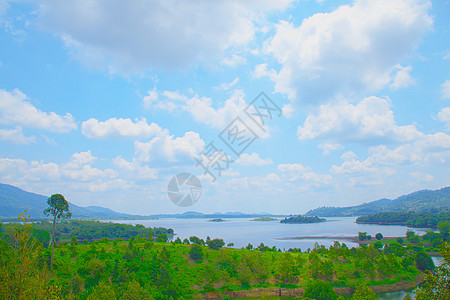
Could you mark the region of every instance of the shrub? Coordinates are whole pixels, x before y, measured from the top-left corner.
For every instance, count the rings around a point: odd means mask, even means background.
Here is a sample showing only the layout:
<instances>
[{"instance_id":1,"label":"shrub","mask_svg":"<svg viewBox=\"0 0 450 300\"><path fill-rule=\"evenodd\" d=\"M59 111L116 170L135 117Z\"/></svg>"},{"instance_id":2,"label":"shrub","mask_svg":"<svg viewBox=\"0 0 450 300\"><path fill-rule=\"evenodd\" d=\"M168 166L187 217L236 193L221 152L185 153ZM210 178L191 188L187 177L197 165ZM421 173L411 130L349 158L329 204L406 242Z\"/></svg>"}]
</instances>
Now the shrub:
<instances>
[{"instance_id":1,"label":"shrub","mask_svg":"<svg viewBox=\"0 0 450 300\"><path fill-rule=\"evenodd\" d=\"M208 247L211 249L216 250L224 246L225 244L223 240L224 239L213 239L208 242Z\"/></svg>"},{"instance_id":2,"label":"shrub","mask_svg":"<svg viewBox=\"0 0 450 300\"><path fill-rule=\"evenodd\" d=\"M196 260L203 260L203 252L201 246L197 244L193 244L189 252L189 255L191 259Z\"/></svg>"},{"instance_id":3,"label":"shrub","mask_svg":"<svg viewBox=\"0 0 450 300\"><path fill-rule=\"evenodd\" d=\"M330 283L319 280L315 280L308 283L304 290L303 297L307 297L318 300L333 300L337 299L337 295L333 289Z\"/></svg>"}]
</instances>

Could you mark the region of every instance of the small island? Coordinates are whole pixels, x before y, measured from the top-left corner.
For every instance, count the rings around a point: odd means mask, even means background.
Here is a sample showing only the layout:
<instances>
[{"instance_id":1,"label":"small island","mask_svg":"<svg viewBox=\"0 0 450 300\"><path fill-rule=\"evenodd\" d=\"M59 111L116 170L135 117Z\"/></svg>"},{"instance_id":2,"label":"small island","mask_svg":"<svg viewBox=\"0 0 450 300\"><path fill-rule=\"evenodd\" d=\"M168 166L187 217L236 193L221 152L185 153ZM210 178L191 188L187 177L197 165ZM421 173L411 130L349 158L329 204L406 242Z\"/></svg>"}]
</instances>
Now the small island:
<instances>
[{"instance_id":1,"label":"small island","mask_svg":"<svg viewBox=\"0 0 450 300\"><path fill-rule=\"evenodd\" d=\"M287 217L279 222L282 223L297 224L310 223L319 223L324 222L327 220L316 216L311 216L297 215L295 216Z\"/></svg>"},{"instance_id":2,"label":"small island","mask_svg":"<svg viewBox=\"0 0 450 300\"><path fill-rule=\"evenodd\" d=\"M252 221L278 221L279 219L274 218L267 216L262 216L264 217L260 217L255 219L249 220Z\"/></svg>"},{"instance_id":3,"label":"small island","mask_svg":"<svg viewBox=\"0 0 450 300\"><path fill-rule=\"evenodd\" d=\"M227 220L220 218L216 218L208 220L208 222L224 222Z\"/></svg>"}]
</instances>

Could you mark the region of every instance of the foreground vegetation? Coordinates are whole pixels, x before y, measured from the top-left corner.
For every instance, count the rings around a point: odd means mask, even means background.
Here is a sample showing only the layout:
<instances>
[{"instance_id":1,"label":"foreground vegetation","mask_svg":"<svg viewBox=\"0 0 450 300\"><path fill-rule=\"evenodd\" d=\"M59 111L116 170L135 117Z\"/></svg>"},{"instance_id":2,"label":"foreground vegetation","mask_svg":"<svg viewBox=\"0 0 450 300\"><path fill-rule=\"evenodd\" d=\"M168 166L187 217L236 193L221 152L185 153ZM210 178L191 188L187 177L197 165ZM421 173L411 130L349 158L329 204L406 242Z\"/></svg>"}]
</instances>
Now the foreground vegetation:
<instances>
[{"instance_id":1,"label":"foreground vegetation","mask_svg":"<svg viewBox=\"0 0 450 300\"><path fill-rule=\"evenodd\" d=\"M422 272L433 268L428 255L419 247L403 247L394 250L390 247L379 249L372 245L349 249L346 245L336 242L328 248L317 245L313 249L302 252L298 249L291 249L286 252L260 244L257 248L249 244L245 249L224 248L225 242L220 239L202 239L195 237L181 241L178 237L173 243L161 238L161 233L155 241L153 230L129 225L144 233L132 237L127 241L120 238L112 240L105 237L99 241L82 242L73 235L69 243L62 238L55 248L54 262L50 266L51 249L32 237L34 228L25 221L25 225L15 225L6 230L4 225L0 227L2 238L0 242L0 299L57 299L61 298L74 299L173 299L202 297L206 295L230 297L236 292L245 295L260 287L260 294L275 289L281 293L308 296L313 299L321 299L316 295L326 293L329 300L337 298L336 292L347 293L357 290L357 294L374 293L364 285L374 286L394 285L406 282L416 283ZM79 223L73 221L58 224L59 231L73 223L87 226L116 228L117 224L92 222L88 223Z\"/></svg>"}]
</instances>

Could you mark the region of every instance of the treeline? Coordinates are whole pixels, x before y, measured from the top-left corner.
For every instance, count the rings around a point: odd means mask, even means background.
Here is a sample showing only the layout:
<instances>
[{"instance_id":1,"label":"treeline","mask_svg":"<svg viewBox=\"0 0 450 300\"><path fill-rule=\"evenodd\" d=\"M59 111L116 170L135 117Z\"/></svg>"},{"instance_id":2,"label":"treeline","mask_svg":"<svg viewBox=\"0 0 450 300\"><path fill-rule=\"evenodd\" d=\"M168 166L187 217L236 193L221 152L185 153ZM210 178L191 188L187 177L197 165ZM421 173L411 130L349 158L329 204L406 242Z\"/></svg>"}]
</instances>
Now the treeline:
<instances>
[{"instance_id":1,"label":"treeline","mask_svg":"<svg viewBox=\"0 0 450 300\"><path fill-rule=\"evenodd\" d=\"M127 240L133 237L140 236L153 239L154 240L160 239L164 241L172 237L174 233L173 229L168 229L159 227L151 228L147 228L139 224L135 225L106 222L81 220L60 221L55 228L55 240L58 242L70 241L72 238L76 238L80 242L86 240L87 242L99 240L104 238L111 239L120 239ZM48 221L32 222L31 227L32 235L40 241L45 246L49 245L51 238L50 233L52 230L52 223ZM0 230L5 229L5 227L20 227L21 225L17 223L3 224L3 227L0 222Z\"/></svg>"},{"instance_id":2,"label":"treeline","mask_svg":"<svg viewBox=\"0 0 450 300\"><path fill-rule=\"evenodd\" d=\"M407 212L384 212L386 213L381 213L358 217L356 220L357 223L376 224L384 224L388 225L390 224L411 226L412 227L437 227L439 223L444 222L450 222L450 212L442 212L438 214L425 213Z\"/></svg>"},{"instance_id":3,"label":"treeline","mask_svg":"<svg viewBox=\"0 0 450 300\"><path fill-rule=\"evenodd\" d=\"M279 222L282 223L316 223L325 222L326 220L322 218L320 218L316 216L310 216L298 215L294 215L296 216L287 217Z\"/></svg>"}]
</instances>

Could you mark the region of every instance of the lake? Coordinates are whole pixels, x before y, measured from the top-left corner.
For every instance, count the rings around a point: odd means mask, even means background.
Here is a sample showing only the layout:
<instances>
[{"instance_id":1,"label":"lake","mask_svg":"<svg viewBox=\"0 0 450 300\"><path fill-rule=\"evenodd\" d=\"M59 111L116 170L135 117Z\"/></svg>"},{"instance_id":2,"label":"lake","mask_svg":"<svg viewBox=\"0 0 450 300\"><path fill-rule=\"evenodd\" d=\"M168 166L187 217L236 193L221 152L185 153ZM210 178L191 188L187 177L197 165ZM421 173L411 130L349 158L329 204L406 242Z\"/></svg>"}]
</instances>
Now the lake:
<instances>
[{"instance_id":1,"label":"lake","mask_svg":"<svg viewBox=\"0 0 450 300\"><path fill-rule=\"evenodd\" d=\"M110 222L130 224L134 225L139 224L149 227L159 227L172 228L176 234L175 238L179 236L182 240L191 236L196 236L205 240L208 235L211 238L222 238L226 244L230 243L234 243L234 247L238 248L245 247L249 242L254 246L258 246L261 242L270 247L275 246L283 250L291 248L299 248L303 251L313 247L316 242L327 247L333 244L335 240L345 244L349 247L357 247L358 244L345 239L341 239L338 237L357 236L359 232L366 232L374 237L376 233L381 233L386 237L405 236L407 229L411 229L422 236L428 229L410 228L405 226L393 225L359 224L355 223L356 217L337 217L335 218L327 218L327 222L307 224L284 224L277 221L250 221L253 219L243 218L232 218L228 219L224 222L211 222L206 219L193 219L165 218L150 220L113 220ZM377 295L381 299L390 299L399 300L403 298L407 291L400 291L389 293L381 293ZM312 238L308 239L292 239L299 236L318 237L328 236L337 238L329 239ZM433 257L435 264L437 264L443 259Z\"/></svg>"},{"instance_id":2,"label":"lake","mask_svg":"<svg viewBox=\"0 0 450 300\"><path fill-rule=\"evenodd\" d=\"M177 236L183 239L194 235L205 240L208 235L211 239L216 238L223 238L226 244L230 243L234 243L234 247L240 248L246 246L249 242L254 246L258 246L261 242L270 247L275 246L280 249L299 248L304 251L308 248L313 248L315 241L328 247L333 244L335 240L346 243L348 247L355 247L359 244L343 239L338 238L345 236L357 236L359 232L366 232L374 237L376 233L381 232L385 237L401 236L405 236L408 227L397 225L355 224L356 217L340 217L338 218L327 218L327 222L307 224L285 224L274 221L253 221L247 218L232 218L228 219L224 222L209 222L208 219L193 219L165 218L150 220L114 220L111 222L131 224L141 224L147 227L159 227L172 228ZM291 239L300 236L322 237L324 236L337 237L334 239ZM421 234L425 233L426 229L413 229L416 233Z\"/></svg>"}]
</instances>

